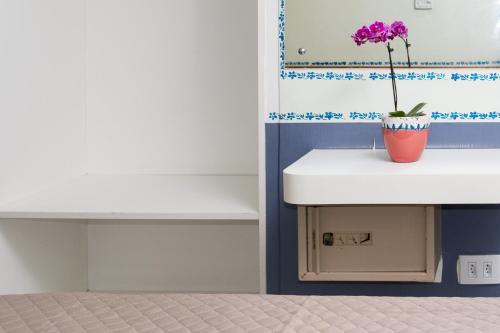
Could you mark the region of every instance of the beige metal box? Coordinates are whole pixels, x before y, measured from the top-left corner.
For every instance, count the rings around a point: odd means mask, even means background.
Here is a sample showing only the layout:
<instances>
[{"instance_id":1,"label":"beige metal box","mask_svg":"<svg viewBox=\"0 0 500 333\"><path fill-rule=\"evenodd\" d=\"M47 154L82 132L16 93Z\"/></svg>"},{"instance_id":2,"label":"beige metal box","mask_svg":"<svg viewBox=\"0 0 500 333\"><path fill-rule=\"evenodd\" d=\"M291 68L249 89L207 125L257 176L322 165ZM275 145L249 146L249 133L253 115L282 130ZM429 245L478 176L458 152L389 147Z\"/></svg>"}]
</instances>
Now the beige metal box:
<instances>
[{"instance_id":1,"label":"beige metal box","mask_svg":"<svg viewBox=\"0 0 500 333\"><path fill-rule=\"evenodd\" d=\"M319 207L299 207L299 279L303 281L409 281L434 282L437 268L441 256L440 247L440 230L439 207L431 206L323 206Z\"/></svg>"}]
</instances>

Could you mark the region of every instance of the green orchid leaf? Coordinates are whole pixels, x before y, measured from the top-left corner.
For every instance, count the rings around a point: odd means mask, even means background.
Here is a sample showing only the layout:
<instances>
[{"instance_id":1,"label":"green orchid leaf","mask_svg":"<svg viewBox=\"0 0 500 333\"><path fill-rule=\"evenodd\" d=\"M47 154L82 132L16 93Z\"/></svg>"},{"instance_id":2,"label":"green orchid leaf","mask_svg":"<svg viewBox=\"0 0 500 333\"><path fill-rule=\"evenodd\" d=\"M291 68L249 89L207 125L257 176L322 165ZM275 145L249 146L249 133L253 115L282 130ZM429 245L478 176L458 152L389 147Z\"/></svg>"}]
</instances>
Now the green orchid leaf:
<instances>
[{"instance_id":1,"label":"green orchid leaf","mask_svg":"<svg viewBox=\"0 0 500 333\"><path fill-rule=\"evenodd\" d=\"M393 111L395 112L391 112L388 114L392 117L405 117L406 115L404 111Z\"/></svg>"},{"instance_id":2,"label":"green orchid leaf","mask_svg":"<svg viewBox=\"0 0 500 333\"><path fill-rule=\"evenodd\" d=\"M407 116L410 117L419 116L420 113L422 116L422 112L420 111L427 103L422 102L422 103L417 104L410 112L408 112Z\"/></svg>"}]
</instances>

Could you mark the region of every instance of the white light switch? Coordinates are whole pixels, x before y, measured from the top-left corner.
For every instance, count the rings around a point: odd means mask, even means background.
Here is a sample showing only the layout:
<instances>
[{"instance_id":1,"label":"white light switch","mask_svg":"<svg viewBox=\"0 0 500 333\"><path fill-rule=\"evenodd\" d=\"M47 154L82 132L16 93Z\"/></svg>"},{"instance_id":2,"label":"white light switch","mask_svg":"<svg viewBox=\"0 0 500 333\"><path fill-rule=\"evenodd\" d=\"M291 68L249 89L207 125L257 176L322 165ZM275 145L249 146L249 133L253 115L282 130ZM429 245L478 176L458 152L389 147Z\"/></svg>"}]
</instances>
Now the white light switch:
<instances>
[{"instance_id":1,"label":"white light switch","mask_svg":"<svg viewBox=\"0 0 500 333\"><path fill-rule=\"evenodd\" d=\"M416 10L428 10L433 8L433 0L415 0L414 5Z\"/></svg>"}]
</instances>

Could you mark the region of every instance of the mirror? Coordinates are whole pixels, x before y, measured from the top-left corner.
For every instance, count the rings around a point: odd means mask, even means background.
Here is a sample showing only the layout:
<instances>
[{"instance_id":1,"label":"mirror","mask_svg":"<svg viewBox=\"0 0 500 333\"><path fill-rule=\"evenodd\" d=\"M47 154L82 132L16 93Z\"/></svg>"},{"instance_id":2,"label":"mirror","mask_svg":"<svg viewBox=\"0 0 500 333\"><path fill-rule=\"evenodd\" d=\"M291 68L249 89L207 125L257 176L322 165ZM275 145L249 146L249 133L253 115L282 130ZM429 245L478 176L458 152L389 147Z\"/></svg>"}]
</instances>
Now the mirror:
<instances>
[{"instance_id":1,"label":"mirror","mask_svg":"<svg viewBox=\"0 0 500 333\"><path fill-rule=\"evenodd\" d=\"M350 37L358 28L378 20L390 23L396 20L404 21L409 30L409 38L412 67L500 67L500 0L345 0L285 0L285 66L289 68L312 67L388 67L387 51L381 44L369 44L358 47ZM393 54L395 65L399 67L406 67L406 49L403 40L394 40L391 44L395 50Z\"/></svg>"}]
</instances>

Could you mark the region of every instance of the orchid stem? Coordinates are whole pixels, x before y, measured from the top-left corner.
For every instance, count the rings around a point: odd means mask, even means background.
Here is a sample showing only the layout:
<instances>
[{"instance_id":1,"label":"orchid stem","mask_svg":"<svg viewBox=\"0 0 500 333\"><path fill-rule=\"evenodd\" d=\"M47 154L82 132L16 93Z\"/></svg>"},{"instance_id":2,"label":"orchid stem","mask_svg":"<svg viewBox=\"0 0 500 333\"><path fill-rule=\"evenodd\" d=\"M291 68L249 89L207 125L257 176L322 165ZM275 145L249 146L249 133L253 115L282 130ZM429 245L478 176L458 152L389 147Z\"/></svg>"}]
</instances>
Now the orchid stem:
<instances>
[{"instance_id":1,"label":"orchid stem","mask_svg":"<svg viewBox=\"0 0 500 333\"><path fill-rule=\"evenodd\" d=\"M396 79L392 58L392 54L393 50L390 45L390 43L387 43L387 47L389 55L390 67L392 84L393 92L394 106L396 113L398 110L398 103L397 88Z\"/></svg>"},{"instance_id":2,"label":"orchid stem","mask_svg":"<svg viewBox=\"0 0 500 333\"><path fill-rule=\"evenodd\" d=\"M407 59L408 67L411 68L411 63L409 49L411 46L411 45L408 41L408 39L404 39L403 37L400 37L404 42L406 49L407 55Z\"/></svg>"},{"instance_id":3,"label":"orchid stem","mask_svg":"<svg viewBox=\"0 0 500 333\"><path fill-rule=\"evenodd\" d=\"M411 44L409 44L407 39L406 38L405 43L407 54L408 67L411 68L411 63L410 59L409 46L410 48Z\"/></svg>"}]
</instances>

